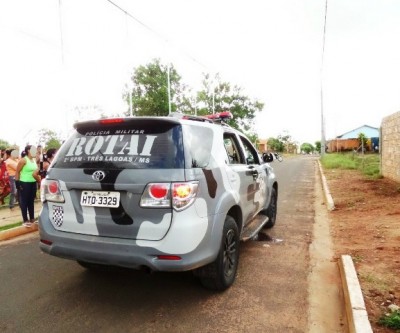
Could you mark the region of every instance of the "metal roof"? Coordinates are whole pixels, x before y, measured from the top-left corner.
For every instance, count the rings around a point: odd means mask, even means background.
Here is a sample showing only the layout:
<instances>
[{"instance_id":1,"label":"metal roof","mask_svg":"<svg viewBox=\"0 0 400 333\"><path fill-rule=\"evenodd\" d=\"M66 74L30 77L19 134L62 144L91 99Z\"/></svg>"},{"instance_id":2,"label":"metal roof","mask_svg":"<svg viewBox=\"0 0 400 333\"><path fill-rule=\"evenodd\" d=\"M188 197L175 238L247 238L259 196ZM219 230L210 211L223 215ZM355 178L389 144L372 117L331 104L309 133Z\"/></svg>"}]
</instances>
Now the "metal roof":
<instances>
[{"instance_id":1,"label":"metal roof","mask_svg":"<svg viewBox=\"0 0 400 333\"><path fill-rule=\"evenodd\" d=\"M344 139L351 139L358 138L359 133L363 133L367 138L372 138L379 137L379 128L374 127L366 125L357 128L338 136L337 137L337 138Z\"/></svg>"}]
</instances>

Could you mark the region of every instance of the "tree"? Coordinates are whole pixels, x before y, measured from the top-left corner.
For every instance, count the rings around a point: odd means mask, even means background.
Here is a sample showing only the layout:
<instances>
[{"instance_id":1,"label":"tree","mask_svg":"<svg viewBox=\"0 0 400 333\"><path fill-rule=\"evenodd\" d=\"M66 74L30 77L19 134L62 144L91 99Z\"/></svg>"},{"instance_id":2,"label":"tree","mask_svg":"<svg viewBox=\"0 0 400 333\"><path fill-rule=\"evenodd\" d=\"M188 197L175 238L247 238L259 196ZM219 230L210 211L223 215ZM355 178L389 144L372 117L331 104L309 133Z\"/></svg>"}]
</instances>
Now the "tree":
<instances>
[{"instance_id":1,"label":"tree","mask_svg":"<svg viewBox=\"0 0 400 333\"><path fill-rule=\"evenodd\" d=\"M316 141L315 144L315 151L320 152L321 150L321 141Z\"/></svg>"},{"instance_id":2,"label":"tree","mask_svg":"<svg viewBox=\"0 0 400 333\"><path fill-rule=\"evenodd\" d=\"M284 148L284 145L282 141L278 138L275 138L271 137L267 140L267 144L269 148L270 149L275 152L283 152Z\"/></svg>"},{"instance_id":3,"label":"tree","mask_svg":"<svg viewBox=\"0 0 400 333\"><path fill-rule=\"evenodd\" d=\"M315 149L313 145L309 143L303 143L300 148L301 151L306 153L307 154L308 154L314 151Z\"/></svg>"},{"instance_id":4,"label":"tree","mask_svg":"<svg viewBox=\"0 0 400 333\"><path fill-rule=\"evenodd\" d=\"M358 136L359 146L360 144L359 149L363 149L365 151L367 147L367 143L368 139L366 135L363 133L359 133Z\"/></svg>"},{"instance_id":5,"label":"tree","mask_svg":"<svg viewBox=\"0 0 400 333\"><path fill-rule=\"evenodd\" d=\"M252 131L253 122L257 111L262 111L264 104L256 100L252 100L243 94L242 89L237 86L232 86L227 82L222 82L218 74L212 79L209 74L204 74L203 84L203 88L194 95L187 85L181 83L181 77L172 65L168 66L162 65L159 59L155 59L150 63L145 66L140 66L135 70L131 78L133 85L132 89L126 88L123 97L130 108L132 102L132 110L134 115L145 116L165 116L169 114L168 88L168 70L170 81L171 112L178 111L185 114L189 114L206 115L215 112L230 111L234 118L226 121L230 126L243 131L247 134L255 138L256 136ZM130 116L130 109L125 113Z\"/></svg>"},{"instance_id":6,"label":"tree","mask_svg":"<svg viewBox=\"0 0 400 333\"><path fill-rule=\"evenodd\" d=\"M168 83L168 66L161 64L159 59L155 59L145 66L140 66L134 70L134 74L131 78L133 85L132 90L127 89L123 95L124 99L127 103L129 107L132 101L133 114L139 116L167 116L169 112ZM169 67L171 106L171 112L176 111L178 107L183 108L188 107L191 103L183 96L186 86L180 84L181 77L171 64ZM130 115L129 108L126 115Z\"/></svg>"},{"instance_id":7,"label":"tree","mask_svg":"<svg viewBox=\"0 0 400 333\"><path fill-rule=\"evenodd\" d=\"M203 87L197 94L198 111L198 115L212 114L214 112L230 111L234 117L226 122L231 126L245 132L251 130L257 112L262 111L264 104L256 100L252 100L247 96L244 95L241 88L236 85L232 87L230 83L226 82L222 82L218 74L213 78L208 74L204 74Z\"/></svg>"},{"instance_id":8,"label":"tree","mask_svg":"<svg viewBox=\"0 0 400 333\"><path fill-rule=\"evenodd\" d=\"M251 132L247 132L246 135L250 141L255 145L253 146L257 146L257 141L258 143L259 138L257 134L258 133Z\"/></svg>"},{"instance_id":9,"label":"tree","mask_svg":"<svg viewBox=\"0 0 400 333\"><path fill-rule=\"evenodd\" d=\"M287 153L296 153L297 151L297 144L292 138L290 134L286 131L284 131L284 134L282 134L278 135L278 139L282 142L284 149L286 152Z\"/></svg>"},{"instance_id":10,"label":"tree","mask_svg":"<svg viewBox=\"0 0 400 333\"><path fill-rule=\"evenodd\" d=\"M270 137L267 142L268 148L276 152L296 153L297 149L297 144L287 132L286 133L286 130L284 134L280 134L277 138Z\"/></svg>"},{"instance_id":11,"label":"tree","mask_svg":"<svg viewBox=\"0 0 400 333\"><path fill-rule=\"evenodd\" d=\"M56 132L53 131L45 128L39 130L39 142L40 142L44 144L44 150L49 150L47 149L53 148L57 149L60 148L61 144L61 140Z\"/></svg>"},{"instance_id":12,"label":"tree","mask_svg":"<svg viewBox=\"0 0 400 333\"><path fill-rule=\"evenodd\" d=\"M12 145L10 143L5 140L0 139L0 148L1 150L6 149Z\"/></svg>"}]
</instances>

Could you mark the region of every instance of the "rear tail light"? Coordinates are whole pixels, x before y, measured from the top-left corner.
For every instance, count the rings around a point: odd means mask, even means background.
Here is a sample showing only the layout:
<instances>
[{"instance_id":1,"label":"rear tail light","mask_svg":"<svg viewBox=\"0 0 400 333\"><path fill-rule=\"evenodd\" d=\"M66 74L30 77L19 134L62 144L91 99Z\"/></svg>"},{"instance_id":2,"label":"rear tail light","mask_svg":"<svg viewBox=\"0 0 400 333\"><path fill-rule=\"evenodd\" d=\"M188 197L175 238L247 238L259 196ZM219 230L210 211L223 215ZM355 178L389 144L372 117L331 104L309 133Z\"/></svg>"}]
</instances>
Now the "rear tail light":
<instances>
[{"instance_id":1,"label":"rear tail light","mask_svg":"<svg viewBox=\"0 0 400 333\"><path fill-rule=\"evenodd\" d=\"M48 240L42 239L40 239L40 242L46 245L51 246L53 242Z\"/></svg>"},{"instance_id":2,"label":"rear tail light","mask_svg":"<svg viewBox=\"0 0 400 333\"><path fill-rule=\"evenodd\" d=\"M65 202L65 200L61 190L59 182L57 180L45 179L41 182L40 198L41 197L42 202L48 201L55 202Z\"/></svg>"},{"instance_id":3,"label":"rear tail light","mask_svg":"<svg viewBox=\"0 0 400 333\"><path fill-rule=\"evenodd\" d=\"M146 187L144 192L141 197L140 206L143 207L153 207L168 208L171 206L170 191L170 183L149 183Z\"/></svg>"},{"instance_id":4,"label":"rear tail light","mask_svg":"<svg viewBox=\"0 0 400 333\"><path fill-rule=\"evenodd\" d=\"M147 185L145 189L141 198L140 205L142 207L152 207L169 208L171 207L178 211L186 208L193 203L196 197L198 188L198 182L183 182L179 183L151 183Z\"/></svg>"},{"instance_id":5,"label":"rear tail light","mask_svg":"<svg viewBox=\"0 0 400 333\"><path fill-rule=\"evenodd\" d=\"M169 189L169 185L167 184L151 184L149 187L149 193L152 198L156 200L168 199Z\"/></svg>"},{"instance_id":6,"label":"rear tail light","mask_svg":"<svg viewBox=\"0 0 400 333\"><path fill-rule=\"evenodd\" d=\"M198 184L198 182L188 182L184 183L174 183L172 184L173 194L173 200L172 204L175 210L182 210L193 202L197 194Z\"/></svg>"}]
</instances>

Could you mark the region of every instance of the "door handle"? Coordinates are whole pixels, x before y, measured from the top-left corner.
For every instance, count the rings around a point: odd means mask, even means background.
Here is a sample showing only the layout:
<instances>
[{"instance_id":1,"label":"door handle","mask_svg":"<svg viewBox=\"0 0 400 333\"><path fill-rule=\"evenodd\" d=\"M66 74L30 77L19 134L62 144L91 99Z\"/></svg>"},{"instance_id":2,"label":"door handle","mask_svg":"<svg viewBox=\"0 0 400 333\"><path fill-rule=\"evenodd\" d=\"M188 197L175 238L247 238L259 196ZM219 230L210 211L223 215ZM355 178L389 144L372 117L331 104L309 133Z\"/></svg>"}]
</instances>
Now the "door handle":
<instances>
[{"instance_id":1,"label":"door handle","mask_svg":"<svg viewBox=\"0 0 400 333\"><path fill-rule=\"evenodd\" d=\"M259 174L257 170L254 166L250 166L248 167L249 171L248 174L252 176L255 181L257 179Z\"/></svg>"}]
</instances>

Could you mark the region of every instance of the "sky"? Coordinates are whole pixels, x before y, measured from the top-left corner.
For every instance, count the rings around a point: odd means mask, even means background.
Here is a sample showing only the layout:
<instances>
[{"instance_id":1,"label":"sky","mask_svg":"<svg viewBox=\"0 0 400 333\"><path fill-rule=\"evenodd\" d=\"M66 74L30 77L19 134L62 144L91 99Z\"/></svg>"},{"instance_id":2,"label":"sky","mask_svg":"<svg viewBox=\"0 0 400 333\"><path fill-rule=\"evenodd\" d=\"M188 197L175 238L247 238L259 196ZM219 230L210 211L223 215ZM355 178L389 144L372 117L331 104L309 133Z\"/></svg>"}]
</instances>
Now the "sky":
<instances>
[{"instance_id":1,"label":"sky","mask_svg":"<svg viewBox=\"0 0 400 333\"><path fill-rule=\"evenodd\" d=\"M108 115L120 115L129 108L121 98L135 67L146 64L159 57L162 63L172 63L184 82L195 90L199 89L203 73L219 74L222 80L242 88L244 95L264 103L264 109L257 115L255 129L261 139L289 134L297 143L321 141L321 114L325 120L325 136L327 140L364 125L379 127L383 118L400 110L400 2L396 0L328 0L324 54L323 45L325 1L321 0L168 0L22 0L0 0L0 111L2 116L0 138L14 144L38 143L37 133L41 129L51 129L64 138L69 134L75 121L99 116L94 107Z\"/></svg>"}]
</instances>

